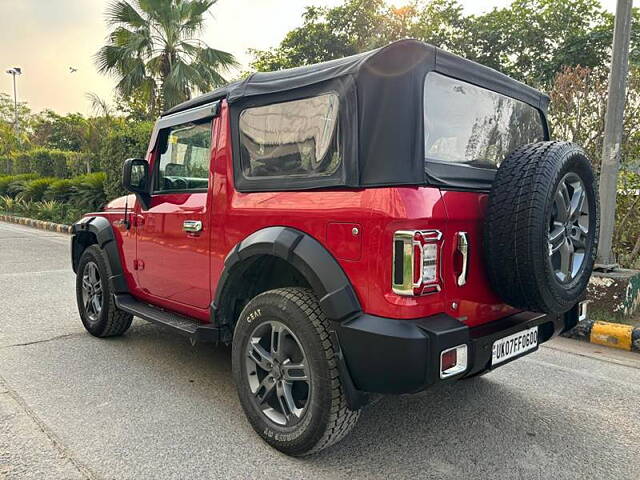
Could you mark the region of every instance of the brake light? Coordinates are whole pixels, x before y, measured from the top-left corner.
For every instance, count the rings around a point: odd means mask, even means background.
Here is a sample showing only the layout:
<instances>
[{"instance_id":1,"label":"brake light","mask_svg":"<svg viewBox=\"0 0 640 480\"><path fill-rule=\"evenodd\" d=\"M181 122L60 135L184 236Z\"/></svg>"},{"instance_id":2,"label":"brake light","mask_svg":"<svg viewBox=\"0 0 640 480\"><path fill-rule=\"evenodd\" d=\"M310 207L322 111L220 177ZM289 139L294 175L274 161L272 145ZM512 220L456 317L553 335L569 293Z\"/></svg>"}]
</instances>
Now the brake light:
<instances>
[{"instance_id":1,"label":"brake light","mask_svg":"<svg viewBox=\"0 0 640 480\"><path fill-rule=\"evenodd\" d=\"M441 290L439 271L440 241L443 234L437 230L428 230L426 231L398 231L394 233L393 246L393 259L392 288L396 294L409 296L416 295L422 295L439 291Z\"/></svg>"}]
</instances>

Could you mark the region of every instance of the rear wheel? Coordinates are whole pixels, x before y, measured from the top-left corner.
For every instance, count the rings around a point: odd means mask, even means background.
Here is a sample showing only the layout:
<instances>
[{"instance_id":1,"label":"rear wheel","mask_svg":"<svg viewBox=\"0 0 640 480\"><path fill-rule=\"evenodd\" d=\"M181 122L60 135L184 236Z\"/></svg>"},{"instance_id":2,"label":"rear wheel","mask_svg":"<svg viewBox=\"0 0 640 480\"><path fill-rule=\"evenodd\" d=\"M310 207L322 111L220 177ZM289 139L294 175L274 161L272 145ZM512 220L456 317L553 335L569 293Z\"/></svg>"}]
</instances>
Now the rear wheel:
<instances>
[{"instance_id":1,"label":"rear wheel","mask_svg":"<svg viewBox=\"0 0 640 480\"><path fill-rule=\"evenodd\" d=\"M78 308L82 322L87 331L97 337L105 337L122 335L130 326L133 316L116 308L108 278L109 279L111 273L108 264L105 260L103 251L96 245L91 245L83 252L78 265L76 283L76 293Z\"/></svg>"},{"instance_id":2,"label":"rear wheel","mask_svg":"<svg viewBox=\"0 0 640 480\"><path fill-rule=\"evenodd\" d=\"M306 289L284 288L269 291L259 295L250 301L241 314L234 333L233 346L233 374L241 404L253 428L268 444L289 455L300 456L317 452L342 439L354 426L360 413L348 408L338 373L333 345L329 337L328 322L312 293Z\"/></svg>"}]
</instances>

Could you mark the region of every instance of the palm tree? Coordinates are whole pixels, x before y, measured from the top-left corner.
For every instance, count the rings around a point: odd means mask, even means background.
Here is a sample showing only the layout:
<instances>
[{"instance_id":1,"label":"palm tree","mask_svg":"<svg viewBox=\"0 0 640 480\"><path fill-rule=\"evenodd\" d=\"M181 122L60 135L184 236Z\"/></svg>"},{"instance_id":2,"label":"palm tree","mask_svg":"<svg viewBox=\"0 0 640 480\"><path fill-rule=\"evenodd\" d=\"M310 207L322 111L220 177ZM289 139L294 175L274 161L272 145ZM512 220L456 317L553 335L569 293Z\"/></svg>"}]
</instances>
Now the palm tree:
<instances>
[{"instance_id":1,"label":"palm tree","mask_svg":"<svg viewBox=\"0 0 640 480\"><path fill-rule=\"evenodd\" d=\"M232 54L212 48L196 37L204 26L204 15L218 0L111 0L106 12L107 22L112 29L107 44L98 51L95 58L100 72L115 75L118 80L117 91L125 99L141 93L148 102L150 110L167 109L189 98L194 90L204 92L227 82L221 73L238 64Z\"/></svg>"}]
</instances>

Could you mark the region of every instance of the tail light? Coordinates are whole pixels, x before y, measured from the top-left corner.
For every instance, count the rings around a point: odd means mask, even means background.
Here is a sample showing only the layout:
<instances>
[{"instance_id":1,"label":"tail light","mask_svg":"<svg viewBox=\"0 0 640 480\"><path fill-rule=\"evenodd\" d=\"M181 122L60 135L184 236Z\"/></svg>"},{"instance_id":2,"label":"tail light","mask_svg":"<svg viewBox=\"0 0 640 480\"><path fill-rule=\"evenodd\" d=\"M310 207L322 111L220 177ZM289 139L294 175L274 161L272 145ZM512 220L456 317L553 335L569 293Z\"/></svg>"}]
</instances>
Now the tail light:
<instances>
[{"instance_id":1,"label":"tail light","mask_svg":"<svg viewBox=\"0 0 640 480\"><path fill-rule=\"evenodd\" d=\"M393 242L393 255L392 288L396 294L408 296L417 296L440 291L441 287L439 267L441 231L436 230L429 230L425 231L398 231L394 233Z\"/></svg>"}]
</instances>

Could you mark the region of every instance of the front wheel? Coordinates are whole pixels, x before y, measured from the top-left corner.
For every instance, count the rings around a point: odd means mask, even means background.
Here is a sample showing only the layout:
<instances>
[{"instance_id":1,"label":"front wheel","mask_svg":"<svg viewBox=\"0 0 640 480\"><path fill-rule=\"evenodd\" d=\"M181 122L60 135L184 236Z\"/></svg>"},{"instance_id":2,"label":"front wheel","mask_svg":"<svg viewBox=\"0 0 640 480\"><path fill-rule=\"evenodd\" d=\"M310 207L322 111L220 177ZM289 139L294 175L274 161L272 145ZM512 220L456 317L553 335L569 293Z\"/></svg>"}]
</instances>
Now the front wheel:
<instances>
[{"instance_id":1,"label":"front wheel","mask_svg":"<svg viewBox=\"0 0 640 480\"><path fill-rule=\"evenodd\" d=\"M234 332L233 347L233 374L242 407L255 431L270 445L288 455L301 456L317 452L339 441L354 427L360 412L348 409L336 363L336 354L329 335L329 324L316 299L309 290L298 288L283 288L262 293L250 301L242 311Z\"/></svg>"},{"instance_id":2,"label":"front wheel","mask_svg":"<svg viewBox=\"0 0 640 480\"><path fill-rule=\"evenodd\" d=\"M109 280L110 271L102 250L96 245L91 245L83 252L78 265L76 283L76 292L78 308L82 322L87 331L96 337L121 336L130 326L132 322L132 315L117 308L111 291Z\"/></svg>"}]
</instances>

